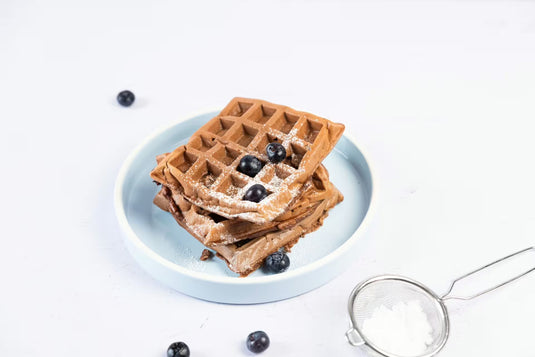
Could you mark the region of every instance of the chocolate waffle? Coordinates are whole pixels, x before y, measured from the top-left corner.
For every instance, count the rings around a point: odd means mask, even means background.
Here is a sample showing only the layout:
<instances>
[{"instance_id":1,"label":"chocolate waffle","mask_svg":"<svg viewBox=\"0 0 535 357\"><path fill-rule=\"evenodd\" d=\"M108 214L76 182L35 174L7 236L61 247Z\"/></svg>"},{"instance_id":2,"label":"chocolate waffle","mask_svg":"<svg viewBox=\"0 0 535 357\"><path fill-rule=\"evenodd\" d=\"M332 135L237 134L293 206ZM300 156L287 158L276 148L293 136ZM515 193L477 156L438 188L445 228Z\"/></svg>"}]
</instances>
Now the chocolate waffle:
<instances>
[{"instance_id":1,"label":"chocolate waffle","mask_svg":"<svg viewBox=\"0 0 535 357\"><path fill-rule=\"evenodd\" d=\"M243 276L247 276L262 265L266 257L283 247L288 251L302 237L306 234L314 231L322 225L323 221L328 215L328 211L343 199L342 194L336 189L332 183L319 180L315 184L322 185L303 197L302 207L309 207L309 213L300 219L289 219L290 223L280 229L252 238L243 239L235 243L214 245L210 247L216 252L218 257L224 260L231 270ZM191 207L185 213L175 201L170 189L164 186L153 202L162 209L170 212L178 223L202 243L205 238L197 223L190 224L186 218L187 214ZM213 226L217 224L215 220L211 222L202 221L201 225ZM213 219L211 215L206 215L206 220ZM291 211L286 213L291 217ZM319 171L327 172L324 168ZM315 201L316 196L319 200Z\"/></svg>"},{"instance_id":2,"label":"chocolate waffle","mask_svg":"<svg viewBox=\"0 0 535 357\"><path fill-rule=\"evenodd\" d=\"M229 219L238 218L247 221L261 224L272 221L283 213L299 199L299 195L303 193L303 187L324 158L329 154L342 134L345 126L314 115L256 99L234 98L219 114L194 133L187 144L177 148L150 173L153 179L183 196L191 203L208 211ZM248 154L257 157L264 165L261 171L253 178L238 172L237 167L242 157ZM266 146L272 142L280 142L285 148L288 156L283 162L276 164L270 163L265 152ZM259 182L266 188L268 196L258 203L242 200L247 188Z\"/></svg>"},{"instance_id":3,"label":"chocolate waffle","mask_svg":"<svg viewBox=\"0 0 535 357\"><path fill-rule=\"evenodd\" d=\"M264 235L268 233L293 227L300 221L312 214L316 206L331 193L329 178L328 173L324 166L320 165L308 182L303 186L304 191L300 199L296 202L282 215L272 221L260 224L234 219L227 219L205 210L189 202L180 194L164 188L154 199L154 203L161 208L166 209L168 204L167 196L171 196L180 211L183 220L189 231L194 231L197 239L206 246L213 246L234 243L245 239L249 239Z\"/></svg>"}]
</instances>

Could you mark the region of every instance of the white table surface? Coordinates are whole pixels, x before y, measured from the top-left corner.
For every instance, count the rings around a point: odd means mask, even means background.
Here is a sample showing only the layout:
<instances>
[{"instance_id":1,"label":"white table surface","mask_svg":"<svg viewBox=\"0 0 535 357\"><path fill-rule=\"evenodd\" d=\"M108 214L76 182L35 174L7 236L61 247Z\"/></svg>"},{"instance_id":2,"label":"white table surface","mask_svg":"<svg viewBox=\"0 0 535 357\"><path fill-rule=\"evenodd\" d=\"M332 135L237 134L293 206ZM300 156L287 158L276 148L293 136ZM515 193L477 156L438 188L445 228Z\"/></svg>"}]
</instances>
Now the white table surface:
<instances>
[{"instance_id":1,"label":"white table surface","mask_svg":"<svg viewBox=\"0 0 535 357\"><path fill-rule=\"evenodd\" d=\"M451 279L482 264L535 243L535 2L420 2L410 3L292 2L66 1L6 1L0 2L0 145L1 151L0 356L165 356L166 347L176 339L187 342L194 356L247 356L243 341L250 331L264 329L273 341L265 356L363 356L345 341L347 296L355 284L367 277L383 273L403 274L422 281L438 292L446 290ZM167 288L140 269L125 249L112 206L113 184L121 164L135 145L156 129L204 107L221 107L234 96L256 97L297 107L344 123L370 155L378 183L378 207L373 229L350 269L327 285L299 297L280 302L248 306L230 306L196 300ZM471 302L450 303L452 334L441 356L534 356L533 339L535 275ZM121 89L132 89L138 97L132 108L118 107L114 98Z\"/></svg>"}]
</instances>

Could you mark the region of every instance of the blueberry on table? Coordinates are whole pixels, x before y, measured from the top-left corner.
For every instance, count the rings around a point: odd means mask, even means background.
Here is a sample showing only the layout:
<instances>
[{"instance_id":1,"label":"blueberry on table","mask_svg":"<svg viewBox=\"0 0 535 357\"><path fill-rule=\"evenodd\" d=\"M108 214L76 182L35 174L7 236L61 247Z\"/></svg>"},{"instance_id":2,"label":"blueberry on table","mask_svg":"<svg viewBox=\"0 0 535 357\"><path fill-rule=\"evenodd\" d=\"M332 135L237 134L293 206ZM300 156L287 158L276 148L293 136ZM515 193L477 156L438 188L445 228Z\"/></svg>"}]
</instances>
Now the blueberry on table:
<instances>
[{"instance_id":1,"label":"blueberry on table","mask_svg":"<svg viewBox=\"0 0 535 357\"><path fill-rule=\"evenodd\" d=\"M270 341L268 335L263 331L256 331L249 334L247 338L247 342L246 342L248 350L254 353L259 353L265 351L269 347Z\"/></svg>"},{"instance_id":2,"label":"blueberry on table","mask_svg":"<svg viewBox=\"0 0 535 357\"><path fill-rule=\"evenodd\" d=\"M290 261L288 255L282 251L278 251L266 257L264 264L264 268L270 272L275 273L280 273L286 271L290 265Z\"/></svg>"},{"instance_id":3,"label":"blueberry on table","mask_svg":"<svg viewBox=\"0 0 535 357\"><path fill-rule=\"evenodd\" d=\"M189 357L190 355L189 347L183 342L174 342L168 347L167 354L168 357Z\"/></svg>"},{"instance_id":4,"label":"blueberry on table","mask_svg":"<svg viewBox=\"0 0 535 357\"><path fill-rule=\"evenodd\" d=\"M132 92L128 90L125 90L120 92L117 96L117 100L120 105L127 107L131 106L135 100L135 96Z\"/></svg>"},{"instance_id":5,"label":"blueberry on table","mask_svg":"<svg viewBox=\"0 0 535 357\"><path fill-rule=\"evenodd\" d=\"M260 160L254 156L252 155L245 155L240 161L239 165L238 166L238 171L243 173L251 177L254 177L262 168L262 164Z\"/></svg>"},{"instance_id":6,"label":"blueberry on table","mask_svg":"<svg viewBox=\"0 0 535 357\"><path fill-rule=\"evenodd\" d=\"M243 201L244 200L255 202L259 202L266 197L267 197L267 191L263 185L259 184L254 184L248 189L243 197Z\"/></svg>"},{"instance_id":7,"label":"blueberry on table","mask_svg":"<svg viewBox=\"0 0 535 357\"><path fill-rule=\"evenodd\" d=\"M286 151L283 145L279 143L274 142L269 144L266 147L266 152L269 160L274 163L278 163L283 161L286 157Z\"/></svg>"}]
</instances>

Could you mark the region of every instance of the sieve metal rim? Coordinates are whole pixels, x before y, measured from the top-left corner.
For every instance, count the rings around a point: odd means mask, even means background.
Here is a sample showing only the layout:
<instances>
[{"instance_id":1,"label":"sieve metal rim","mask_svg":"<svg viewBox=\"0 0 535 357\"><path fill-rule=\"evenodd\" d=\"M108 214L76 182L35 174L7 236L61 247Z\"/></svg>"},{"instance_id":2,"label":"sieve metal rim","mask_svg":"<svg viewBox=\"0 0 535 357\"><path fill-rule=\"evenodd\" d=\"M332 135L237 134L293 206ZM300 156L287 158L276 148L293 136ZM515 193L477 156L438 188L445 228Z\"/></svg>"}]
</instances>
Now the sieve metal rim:
<instances>
[{"instance_id":1,"label":"sieve metal rim","mask_svg":"<svg viewBox=\"0 0 535 357\"><path fill-rule=\"evenodd\" d=\"M355 299L360 291L364 289L367 286L380 281L393 280L408 283L417 287L429 295L442 313L444 324L444 337L438 346L432 352L418 356L419 357L431 357L437 354L444 346L449 336L450 330L450 323L447 309L441 297L440 297L432 290L425 285L413 279L407 277L396 275L386 274L373 277L359 283L351 292L348 301L348 310L351 323L351 327L345 336L349 339L348 334L353 331L357 334L364 344L380 355L387 357L403 357L383 350L368 339L359 328L354 318L354 311L353 307Z\"/></svg>"}]
</instances>

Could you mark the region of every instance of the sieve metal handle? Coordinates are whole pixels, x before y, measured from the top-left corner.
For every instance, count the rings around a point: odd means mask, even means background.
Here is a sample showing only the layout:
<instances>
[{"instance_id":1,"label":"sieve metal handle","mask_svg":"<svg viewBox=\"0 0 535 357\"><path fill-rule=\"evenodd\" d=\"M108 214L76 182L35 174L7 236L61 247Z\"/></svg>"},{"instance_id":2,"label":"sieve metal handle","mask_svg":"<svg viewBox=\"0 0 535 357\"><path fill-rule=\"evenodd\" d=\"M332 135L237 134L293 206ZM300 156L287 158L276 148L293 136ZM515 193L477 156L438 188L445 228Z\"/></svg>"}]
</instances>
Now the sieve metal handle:
<instances>
[{"instance_id":1,"label":"sieve metal handle","mask_svg":"<svg viewBox=\"0 0 535 357\"><path fill-rule=\"evenodd\" d=\"M441 301L452 300L470 300L497 289L522 277L528 274L533 271L535 271L535 267L532 268L518 275L499 284L494 286L475 294L467 296L450 296L450 292L451 293L456 283L465 278L492 266L502 262L506 260L531 250L535 250L535 247L530 247L519 251L497 260L477 269L462 276L454 280L450 286L449 290L441 297Z\"/></svg>"}]
</instances>

